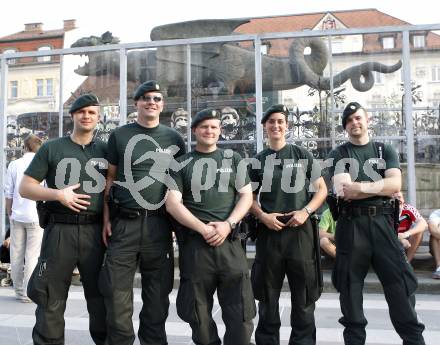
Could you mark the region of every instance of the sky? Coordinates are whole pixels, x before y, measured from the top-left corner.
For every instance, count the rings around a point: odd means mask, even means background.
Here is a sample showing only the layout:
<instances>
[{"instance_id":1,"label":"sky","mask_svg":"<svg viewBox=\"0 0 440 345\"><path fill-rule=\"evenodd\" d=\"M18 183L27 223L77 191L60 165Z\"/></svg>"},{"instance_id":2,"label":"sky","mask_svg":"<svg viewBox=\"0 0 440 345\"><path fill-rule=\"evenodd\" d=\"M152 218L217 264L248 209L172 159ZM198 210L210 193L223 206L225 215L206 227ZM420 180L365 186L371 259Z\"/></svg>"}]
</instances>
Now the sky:
<instances>
[{"instance_id":1,"label":"sky","mask_svg":"<svg viewBox=\"0 0 440 345\"><path fill-rule=\"evenodd\" d=\"M50 0L28 1L3 1L0 13L0 37L23 30L25 23L43 22L45 30L62 28L64 19L76 19L78 29L75 33L77 38L92 35L100 35L106 31L111 31L113 35L119 37L122 43L149 41L149 33L153 27L169 23L199 19L207 19L236 18L270 16L327 11L369 8L374 8L412 24L431 24L440 23L440 3L435 0L404 1L400 0L343 0L331 2L327 0L271 0L267 1L249 0L223 0L215 2L207 0L147 1L126 0L119 2L112 1L92 0L58 1Z\"/></svg>"}]
</instances>

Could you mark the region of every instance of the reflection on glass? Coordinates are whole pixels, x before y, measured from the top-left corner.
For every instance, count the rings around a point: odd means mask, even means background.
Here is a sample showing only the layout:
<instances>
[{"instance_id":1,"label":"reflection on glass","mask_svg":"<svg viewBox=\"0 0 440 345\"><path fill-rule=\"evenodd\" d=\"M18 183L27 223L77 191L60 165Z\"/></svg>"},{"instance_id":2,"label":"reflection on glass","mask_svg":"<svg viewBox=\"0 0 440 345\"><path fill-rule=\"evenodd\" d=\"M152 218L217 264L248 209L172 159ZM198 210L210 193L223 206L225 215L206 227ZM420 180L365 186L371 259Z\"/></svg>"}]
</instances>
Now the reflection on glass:
<instances>
[{"instance_id":1,"label":"reflection on glass","mask_svg":"<svg viewBox=\"0 0 440 345\"><path fill-rule=\"evenodd\" d=\"M440 138L429 138L417 137L415 143L415 157L417 163L440 163Z\"/></svg>"},{"instance_id":2,"label":"reflection on glass","mask_svg":"<svg viewBox=\"0 0 440 345\"><path fill-rule=\"evenodd\" d=\"M246 144L240 143L231 143L223 141L219 141L217 145L223 149L230 149L240 154L242 158L247 158L254 157L256 154L256 143L254 142L244 143Z\"/></svg>"}]
</instances>

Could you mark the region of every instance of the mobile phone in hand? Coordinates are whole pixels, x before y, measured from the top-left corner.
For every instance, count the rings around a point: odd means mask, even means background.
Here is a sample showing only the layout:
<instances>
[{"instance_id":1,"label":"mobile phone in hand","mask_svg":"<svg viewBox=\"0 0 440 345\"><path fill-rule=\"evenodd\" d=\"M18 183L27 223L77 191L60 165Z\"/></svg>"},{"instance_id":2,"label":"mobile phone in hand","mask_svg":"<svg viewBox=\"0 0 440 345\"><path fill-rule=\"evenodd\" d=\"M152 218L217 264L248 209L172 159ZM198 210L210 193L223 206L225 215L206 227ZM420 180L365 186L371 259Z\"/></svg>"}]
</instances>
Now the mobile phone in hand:
<instances>
[{"instance_id":1,"label":"mobile phone in hand","mask_svg":"<svg viewBox=\"0 0 440 345\"><path fill-rule=\"evenodd\" d=\"M285 224L289 221L292 216L290 215L281 215L283 216L279 216L275 217L278 218L276 219L283 223Z\"/></svg>"}]
</instances>

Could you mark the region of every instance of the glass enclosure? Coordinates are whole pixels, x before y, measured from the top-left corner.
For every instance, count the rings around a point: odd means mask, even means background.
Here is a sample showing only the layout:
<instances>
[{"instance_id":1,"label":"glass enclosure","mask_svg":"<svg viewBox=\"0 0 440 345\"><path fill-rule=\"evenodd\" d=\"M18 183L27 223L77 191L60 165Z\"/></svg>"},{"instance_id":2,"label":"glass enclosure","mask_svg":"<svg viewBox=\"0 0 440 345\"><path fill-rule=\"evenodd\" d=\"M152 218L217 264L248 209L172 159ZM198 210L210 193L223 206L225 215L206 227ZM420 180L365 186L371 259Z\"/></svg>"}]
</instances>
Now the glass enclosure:
<instances>
[{"instance_id":1,"label":"glass enclosure","mask_svg":"<svg viewBox=\"0 0 440 345\"><path fill-rule=\"evenodd\" d=\"M347 140L339 119L347 102L356 101L362 104L370 115L369 129L372 139L389 143L398 151L403 166L404 186L410 203L416 203L426 210L440 208L438 190L434 192L416 179L416 170L424 173L428 179L437 180L435 169L440 162L440 142L440 38L438 26L408 26L401 32L389 27L364 30L340 30L244 35L182 39L170 41L156 41L134 44L113 44L108 46L80 47L61 50L45 50L1 55L0 98L0 110L3 129L1 135L3 146L2 164L3 176L8 162L21 156L23 138L29 133L34 133L45 140L69 134L73 128L67 109L80 94L94 92L101 101L101 120L96 133L97 138L107 140L111 130L137 118L132 92L143 81L156 79L164 90L165 105L160 122L174 128L184 137L190 150L193 143L189 126L195 113L203 108L213 108L222 112L220 147L231 148L245 157L251 157L264 148L265 134L260 122L262 114L271 104L282 103L290 109L287 140L310 150L316 158L324 159L332 148ZM4 209L2 196L0 207Z\"/></svg>"}]
</instances>

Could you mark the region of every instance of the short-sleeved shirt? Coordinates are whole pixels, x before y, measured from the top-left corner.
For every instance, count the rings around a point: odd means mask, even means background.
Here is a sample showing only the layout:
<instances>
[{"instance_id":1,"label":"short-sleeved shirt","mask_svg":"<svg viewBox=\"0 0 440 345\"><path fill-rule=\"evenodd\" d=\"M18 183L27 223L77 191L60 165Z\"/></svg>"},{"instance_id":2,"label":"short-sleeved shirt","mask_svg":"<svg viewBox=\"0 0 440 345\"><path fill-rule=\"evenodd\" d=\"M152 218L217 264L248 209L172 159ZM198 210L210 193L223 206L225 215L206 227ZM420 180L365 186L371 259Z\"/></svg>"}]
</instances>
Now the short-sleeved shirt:
<instances>
[{"instance_id":1,"label":"short-sleeved shirt","mask_svg":"<svg viewBox=\"0 0 440 345\"><path fill-rule=\"evenodd\" d=\"M333 218L329 209L326 209L322 214L320 219L319 228L329 233L334 235L336 231L336 223Z\"/></svg>"},{"instance_id":2,"label":"short-sleeved shirt","mask_svg":"<svg viewBox=\"0 0 440 345\"><path fill-rule=\"evenodd\" d=\"M120 127L114 130L111 134L108 141L108 160L110 164L117 166L117 174L116 181L127 183L126 185L120 185L115 182L114 196L118 201L119 205L129 208L143 208L143 203L139 205L129 188L134 188L139 189L139 193L142 199L151 205L159 205L163 203L166 191L165 178L168 167L174 157L177 157L185 153L185 145L181 136L173 129L161 124L153 128L146 128L135 122ZM144 179L138 187L129 187L135 183Z\"/></svg>"},{"instance_id":3,"label":"short-sleeved shirt","mask_svg":"<svg viewBox=\"0 0 440 345\"><path fill-rule=\"evenodd\" d=\"M67 136L45 142L36 153L31 163L24 174L29 176L39 181L46 180L46 183L49 188L60 189L79 183L81 186L73 192L80 194L87 194L92 197L87 200L91 203L86 210L87 213L102 213L103 199L103 193L105 186L105 179L107 171L107 160L106 162L107 150L106 145L103 141L95 140L87 145L81 145L76 143L71 140L70 136ZM47 202L48 209L58 213L76 213L55 200Z\"/></svg>"},{"instance_id":4,"label":"short-sleeved shirt","mask_svg":"<svg viewBox=\"0 0 440 345\"><path fill-rule=\"evenodd\" d=\"M348 158L343 153L343 147L339 146L330 152L326 160L333 159L332 165L326 170L330 179L335 175L341 173L350 173L352 182L375 182L382 179L381 172L382 168L386 170L393 168L401 169L398 156L395 150L388 144L384 144L382 157L383 161L379 159L380 156L375 144L370 140L366 145L355 145L350 142L344 144L348 152ZM352 206L361 205L378 205L390 198L379 196L374 196L366 199L350 201ZM343 163L344 161L337 163L342 159L347 159L347 158L355 159L358 163L358 169Z\"/></svg>"},{"instance_id":5,"label":"short-sleeved shirt","mask_svg":"<svg viewBox=\"0 0 440 345\"><path fill-rule=\"evenodd\" d=\"M237 153L230 150L217 149L209 153L204 153L196 151L185 154L177 159L183 167L179 170L174 169L170 169L170 189L182 192L182 201L185 206L192 214L203 222L218 221L223 221L227 219L234 208L236 204L239 190L245 186L250 182L245 165L239 167L241 156Z\"/></svg>"},{"instance_id":6,"label":"short-sleeved shirt","mask_svg":"<svg viewBox=\"0 0 440 345\"><path fill-rule=\"evenodd\" d=\"M275 212L286 213L294 210L298 210L306 206L310 199L309 189L310 183L312 183L321 176L321 170L319 164L307 150L296 145L286 144L283 148L278 151L267 148L262 151L254 157L262 164L259 168L253 166L249 166L249 175L252 182L258 183L258 188L253 192L259 195L259 202L264 212L274 213Z\"/></svg>"},{"instance_id":7,"label":"short-sleeved shirt","mask_svg":"<svg viewBox=\"0 0 440 345\"><path fill-rule=\"evenodd\" d=\"M403 232L404 232L410 229L415 222L422 218L421 214L419 212L416 208L411 205L404 203L399 218L402 219L399 223L398 233Z\"/></svg>"},{"instance_id":8,"label":"short-sleeved shirt","mask_svg":"<svg viewBox=\"0 0 440 345\"><path fill-rule=\"evenodd\" d=\"M440 224L440 209L437 209L432 212L429 217L428 222L435 225L435 226L439 226Z\"/></svg>"},{"instance_id":9,"label":"short-sleeved shirt","mask_svg":"<svg viewBox=\"0 0 440 345\"><path fill-rule=\"evenodd\" d=\"M33 152L27 152L20 158L10 162L7 171L4 191L5 195L5 198L12 199L12 211L10 219L20 222L27 223L38 222L38 216L35 201L21 197L19 193L19 186L23 177L23 175L35 155Z\"/></svg>"}]
</instances>

